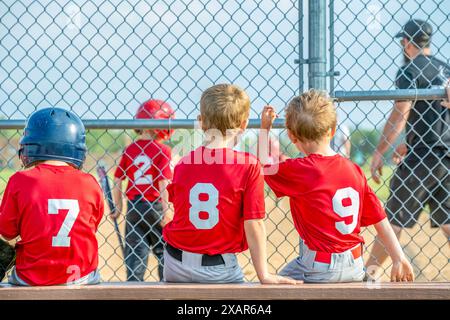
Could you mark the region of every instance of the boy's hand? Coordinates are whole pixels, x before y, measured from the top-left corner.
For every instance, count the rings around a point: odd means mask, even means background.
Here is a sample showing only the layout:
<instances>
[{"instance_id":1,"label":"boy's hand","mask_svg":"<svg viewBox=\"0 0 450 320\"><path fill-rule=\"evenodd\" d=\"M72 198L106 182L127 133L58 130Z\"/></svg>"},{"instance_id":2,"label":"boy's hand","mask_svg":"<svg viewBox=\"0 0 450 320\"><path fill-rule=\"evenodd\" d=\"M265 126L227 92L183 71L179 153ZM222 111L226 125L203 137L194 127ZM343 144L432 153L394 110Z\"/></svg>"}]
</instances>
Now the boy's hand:
<instances>
[{"instance_id":1,"label":"boy's hand","mask_svg":"<svg viewBox=\"0 0 450 320\"><path fill-rule=\"evenodd\" d=\"M263 129L270 130L275 119L278 117L275 110L272 106L266 105L268 106L265 106L261 114L261 127L259 128Z\"/></svg>"},{"instance_id":2,"label":"boy's hand","mask_svg":"<svg viewBox=\"0 0 450 320\"><path fill-rule=\"evenodd\" d=\"M118 219L121 214L122 210L122 205L120 205L116 204L114 212L112 212L110 213L110 217L114 220Z\"/></svg>"},{"instance_id":3,"label":"boy's hand","mask_svg":"<svg viewBox=\"0 0 450 320\"><path fill-rule=\"evenodd\" d=\"M384 164L383 155L377 151L375 151L373 155L372 161L370 166L371 174L372 177L375 182L375 183L379 184L381 183L382 169Z\"/></svg>"},{"instance_id":4,"label":"boy's hand","mask_svg":"<svg viewBox=\"0 0 450 320\"><path fill-rule=\"evenodd\" d=\"M403 144L398 145L395 150L392 156L393 162L396 164L398 164L402 161L405 156L407 152L407 148L405 143L401 143Z\"/></svg>"},{"instance_id":5,"label":"boy's hand","mask_svg":"<svg viewBox=\"0 0 450 320\"><path fill-rule=\"evenodd\" d=\"M173 220L173 216L171 214L165 213L167 214L164 214L160 222L160 226L163 228L166 225L171 221Z\"/></svg>"},{"instance_id":6,"label":"boy's hand","mask_svg":"<svg viewBox=\"0 0 450 320\"><path fill-rule=\"evenodd\" d=\"M160 222L160 225L163 229L171 220L166 216L168 215L164 215Z\"/></svg>"},{"instance_id":7,"label":"boy's hand","mask_svg":"<svg viewBox=\"0 0 450 320\"><path fill-rule=\"evenodd\" d=\"M266 276L261 279L260 280L261 284L291 284L289 285L301 284L304 282L302 281L296 280L278 275L271 274L267 274Z\"/></svg>"},{"instance_id":8,"label":"boy's hand","mask_svg":"<svg viewBox=\"0 0 450 320\"><path fill-rule=\"evenodd\" d=\"M414 281L414 274L413 269L410 263L407 259L404 257L397 261L394 261L393 264L391 272L391 282L412 281Z\"/></svg>"}]
</instances>

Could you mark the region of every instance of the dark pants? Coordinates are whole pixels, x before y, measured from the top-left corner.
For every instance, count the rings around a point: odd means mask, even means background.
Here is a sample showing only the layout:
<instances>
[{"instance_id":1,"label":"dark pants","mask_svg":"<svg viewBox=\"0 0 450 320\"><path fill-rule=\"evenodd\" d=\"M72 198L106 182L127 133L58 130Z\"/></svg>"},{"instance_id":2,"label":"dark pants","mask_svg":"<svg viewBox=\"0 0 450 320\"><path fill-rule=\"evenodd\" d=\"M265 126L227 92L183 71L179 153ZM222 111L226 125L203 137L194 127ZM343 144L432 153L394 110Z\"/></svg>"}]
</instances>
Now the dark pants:
<instances>
[{"instance_id":1,"label":"dark pants","mask_svg":"<svg viewBox=\"0 0 450 320\"><path fill-rule=\"evenodd\" d=\"M449 193L450 187L450 159L447 150L437 150L422 157L413 154L409 154L396 170L390 184L390 196L387 202L386 209L390 222L395 225L404 228L411 228L416 224L420 214L425 205L429 205L431 217L431 227L438 227L450 223L450 197Z\"/></svg>"},{"instance_id":2,"label":"dark pants","mask_svg":"<svg viewBox=\"0 0 450 320\"><path fill-rule=\"evenodd\" d=\"M127 281L143 281L145 272L147 267L149 253L151 249L158 260L158 274L161 281L163 278L163 260L164 244L162 236L162 230L160 223L162 212L162 206L160 202L153 202L134 200L128 202L128 210L126 218L126 233L125 256L125 262L127 270Z\"/></svg>"}]
</instances>

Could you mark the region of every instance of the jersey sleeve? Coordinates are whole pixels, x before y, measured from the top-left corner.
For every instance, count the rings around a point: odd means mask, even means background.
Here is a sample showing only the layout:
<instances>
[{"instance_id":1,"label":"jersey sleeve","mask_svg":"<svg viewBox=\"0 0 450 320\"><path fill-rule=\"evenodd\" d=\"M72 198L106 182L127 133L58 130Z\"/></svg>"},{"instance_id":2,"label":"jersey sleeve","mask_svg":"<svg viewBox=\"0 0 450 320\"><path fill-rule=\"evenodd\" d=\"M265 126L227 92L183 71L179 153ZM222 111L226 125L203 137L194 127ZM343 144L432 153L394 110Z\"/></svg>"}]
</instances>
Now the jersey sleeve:
<instances>
[{"instance_id":1,"label":"jersey sleeve","mask_svg":"<svg viewBox=\"0 0 450 320\"><path fill-rule=\"evenodd\" d=\"M14 184L14 180L11 178L8 183L3 195L2 202L0 208L0 234L6 238L11 239L17 237L19 234L19 210L17 200L17 196L13 190Z\"/></svg>"},{"instance_id":2,"label":"jersey sleeve","mask_svg":"<svg viewBox=\"0 0 450 320\"><path fill-rule=\"evenodd\" d=\"M89 195L89 202L92 206L92 216L94 223L95 227L95 231L97 231L99 225L103 217L104 213L105 199L102 188L97 180L92 174L86 173L84 182L85 184L82 189L85 193Z\"/></svg>"},{"instance_id":3,"label":"jersey sleeve","mask_svg":"<svg viewBox=\"0 0 450 320\"><path fill-rule=\"evenodd\" d=\"M174 186L172 183L167 186L168 197L168 201L172 203L174 202Z\"/></svg>"},{"instance_id":4,"label":"jersey sleeve","mask_svg":"<svg viewBox=\"0 0 450 320\"><path fill-rule=\"evenodd\" d=\"M377 223L386 218L386 213L382 206L381 202L376 195L372 189L366 183L364 196L362 212L361 221L361 226L364 227L372 225Z\"/></svg>"},{"instance_id":5,"label":"jersey sleeve","mask_svg":"<svg viewBox=\"0 0 450 320\"><path fill-rule=\"evenodd\" d=\"M244 191L243 200L243 214L244 220L259 219L263 219L265 216L265 210L264 187L264 179L261 173L261 166L259 162L255 164L251 164L248 177Z\"/></svg>"},{"instance_id":6,"label":"jersey sleeve","mask_svg":"<svg viewBox=\"0 0 450 320\"><path fill-rule=\"evenodd\" d=\"M96 185L96 189L98 200L96 216L97 220L96 221L96 227L97 229L103 217L104 213L105 201L104 196L102 190L100 186L95 178L94 179Z\"/></svg>"},{"instance_id":7,"label":"jersey sleeve","mask_svg":"<svg viewBox=\"0 0 450 320\"><path fill-rule=\"evenodd\" d=\"M156 164L157 169L159 172L159 174L156 180L171 180L173 176L172 174L171 165L171 149L168 147L162 147L161 149L161 153L158 158L158 160Z\"/></svg>"},{"instance_id":8,"label":"jersey sleeve","mask_svg":"<svg viewBox=\"0 0 450 320\"><path fill-rule=\"evenodd\" d=\"M268 165L264 166L264 179L265 181L275 194L277 197L292 196L292 183L290 175L289 162L285 161L274 165Z\"/></svg>"},{"instance_id":9,"label":"jersey sleeve","mask_svg":"<svg viewBox=\"0 0 450 320\"><path fill-rule=\"evenodd\" d=\"M114 173L114 177L118 179L123 180L126 178L126 170L128 167L128 162L127 149L125 149L121 157L119 164L116 169Z\"/></svg>"}]
</instances>

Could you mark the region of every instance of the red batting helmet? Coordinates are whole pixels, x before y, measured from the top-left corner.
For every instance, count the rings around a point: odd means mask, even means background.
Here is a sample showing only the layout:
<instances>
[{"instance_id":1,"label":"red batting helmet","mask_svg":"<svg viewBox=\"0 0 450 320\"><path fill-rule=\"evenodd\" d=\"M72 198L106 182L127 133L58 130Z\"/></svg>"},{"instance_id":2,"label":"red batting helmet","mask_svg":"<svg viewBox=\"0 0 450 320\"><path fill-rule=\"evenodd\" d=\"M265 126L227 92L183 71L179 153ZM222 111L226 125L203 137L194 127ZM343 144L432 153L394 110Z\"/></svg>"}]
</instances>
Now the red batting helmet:
<instances>
[{"instance_id":1,"label":"red batting helmet","mask_svg":"<svg viewBox=\"0 0 450 320\"><path fill-rule=\"evenodd\" d=\"M171 108L169 104L161 100L152 99L143 103L138 109L135 118L138 119L174 119L174 112L172 108ZM162 139L165 140L169 139L174 130L168 130L156 129L154 131L157 136Z\"/></svg>"}]
</instances>

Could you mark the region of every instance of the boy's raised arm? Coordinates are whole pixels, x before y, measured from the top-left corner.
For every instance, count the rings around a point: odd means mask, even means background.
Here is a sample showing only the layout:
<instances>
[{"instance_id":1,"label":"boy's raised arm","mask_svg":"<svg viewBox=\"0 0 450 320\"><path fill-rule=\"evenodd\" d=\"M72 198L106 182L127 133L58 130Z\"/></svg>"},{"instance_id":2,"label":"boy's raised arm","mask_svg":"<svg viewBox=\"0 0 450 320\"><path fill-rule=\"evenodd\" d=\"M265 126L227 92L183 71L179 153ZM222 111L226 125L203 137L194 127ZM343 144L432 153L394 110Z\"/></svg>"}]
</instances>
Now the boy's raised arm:
<instances>
[{"instance_id":1,"label":"boy's raised arm","mask_svg":"<svg viewBox=\"0 0 450 320\"><path fill-rule=\"evenodd\" d=\"M270 155L269 152L269 133L273 123L277 116L274 108L270 106L265 106L261 114L261 121L260 130L258 138L258 153L257 155L262 165L268 164Z\"/></svg>"},{"instance_id":2,"label":"boy's raised arm","mask_svg":"<svg viewBox=\"0 0 450 320\"><path fill-rule=\"evenodd\" d=\"M374 225L377 232L379 240L383 243L386 249L392 260L393 265L391 271L391 281L395 282L404 281L414 281L414 274L413 269L410 263L405 256L398 240L387 218L386 218Z\"/></svg>"},{"instance_id":3,"label":"boy's raised arm","mask_svg":"<svg viewBox=\"0 0 450 320\"><path fill-rule=\"evenodd\" d=\"M158 184L161 200L162 207L163 211L163 215L162 219L160 223L163 228L168 222L170 222L173 218L173 211L169 202L169 197L167 188L170 183L170 180L166 179L162 180L160 180Z\"/></svg>"}]
</instances>

